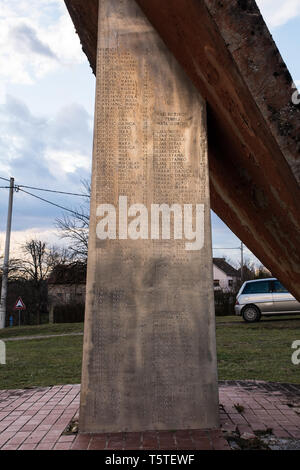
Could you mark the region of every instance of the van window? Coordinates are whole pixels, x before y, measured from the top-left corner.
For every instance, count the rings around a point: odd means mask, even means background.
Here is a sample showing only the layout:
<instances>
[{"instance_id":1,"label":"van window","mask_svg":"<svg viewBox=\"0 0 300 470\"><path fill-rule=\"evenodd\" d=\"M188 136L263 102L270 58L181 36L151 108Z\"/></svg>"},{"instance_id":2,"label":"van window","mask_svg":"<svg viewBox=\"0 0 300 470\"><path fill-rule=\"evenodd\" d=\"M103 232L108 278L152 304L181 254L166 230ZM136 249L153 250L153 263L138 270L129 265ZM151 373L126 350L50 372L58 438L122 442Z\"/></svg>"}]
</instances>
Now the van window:
<instances>
[{"instance_id":1,"label":"van window","mask_svg":"<svg viewBox=\"0 0 300 470\"><path fill-rule=\"evenodd\" d=\"M246 284L243 290L242 294L254 294L267 293L271 292L270 289L270 285L269 281L260 281L258 282L253 282Z\"/></svg>"},{"instance_id":2,"label":"van window","mask_svg":"<svg viewBox=\"0 0 300 470\"><path fill-rule=\"evenodd\" d=\"M280 293L288 293L288 291L277 279L275 282L274 280L273 287L273 292Z\"/></svg>"}]
</instances>

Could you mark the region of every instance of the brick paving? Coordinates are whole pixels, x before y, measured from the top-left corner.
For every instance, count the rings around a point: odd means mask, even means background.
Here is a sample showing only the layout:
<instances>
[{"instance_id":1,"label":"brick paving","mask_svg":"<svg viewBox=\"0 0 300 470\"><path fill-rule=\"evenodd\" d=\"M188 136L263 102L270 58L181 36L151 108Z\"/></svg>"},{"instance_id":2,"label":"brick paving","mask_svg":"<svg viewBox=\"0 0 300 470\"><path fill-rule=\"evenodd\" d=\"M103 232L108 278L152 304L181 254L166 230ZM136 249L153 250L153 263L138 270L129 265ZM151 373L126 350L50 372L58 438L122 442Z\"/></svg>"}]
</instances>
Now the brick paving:
<instances>
[{"instance_id":1,"label":"brick paving","mask_svg":"<svg viewBox=\"0 0 300 470\"><path fill-rule=\"evenodd\" d=\"M233 382L221 382L219 391L220 401L220 419L223 430L231 432L237 430L240 434L247 433L253 433L271 431L275 438L289 438L300 439L300 385L245 381L235 381Z\"/></svg>"},{"instance_id":2,"label":"brick paving","mask_svg":"<svg viewBox=\"0 0 300 470\"><path fill-rule=\"evenodd\" d=\"M185 430L173 432L167 431L150 431L139 433L95 434L97 435L84 434L78 435L72 446L72 450L230 450L229 445L222 435L222 430Z\"/></svg>"},{"instance_id":3,"label":"brick paving","mask_svg":"<svg viewBox=\"0 0 300 470\"><path fill-rule=\"evenodd\" d=\"M78 418L80 385L68 385L20 390L0 391L0 450L70 450L102 450L142 449L149 450L225 450L230 448L222 432L256 433L271 430L274 436L280 438L300 439L300 386L294 385L247 381L238 381L234 382L220 382L220 414L221 430L188 430L172 432L160 431L150 431L142 433L94 434L63 434L72 419Z\"/></svg>"}]
</instances>

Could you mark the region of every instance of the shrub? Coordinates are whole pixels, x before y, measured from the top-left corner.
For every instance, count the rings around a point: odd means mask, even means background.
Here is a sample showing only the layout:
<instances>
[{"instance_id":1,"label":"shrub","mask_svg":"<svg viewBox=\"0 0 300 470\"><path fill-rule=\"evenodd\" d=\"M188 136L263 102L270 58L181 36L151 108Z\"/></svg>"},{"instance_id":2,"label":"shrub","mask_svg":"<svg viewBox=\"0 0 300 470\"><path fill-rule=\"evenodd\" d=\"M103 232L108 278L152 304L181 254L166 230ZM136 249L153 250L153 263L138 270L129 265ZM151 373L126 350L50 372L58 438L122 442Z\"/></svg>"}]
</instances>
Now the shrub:
<instances>
[{"instance_id":1,"label":"shrub","mask_svg":"<svg viewBox=\"0 0 300 470\"><path fill-rule=\"evenodd\" d=\"M84 321L84 317L85 305L82 303L70 303L68 304L56 305L54 308L54 323L76 323Z\"/></svg>"},{"instance_id":2,"label":"shrub","mask_svg":"<svg viewBox=\"0 0 300 470\"><path fill-rule=\"evenodd\" d=\"M234 306L236 297L235 293L231 292L225 292L221 290L216 290L214 291L215 303L215 312L216 316L225 316L234 315Z\"/></svg>"}]
</instances>

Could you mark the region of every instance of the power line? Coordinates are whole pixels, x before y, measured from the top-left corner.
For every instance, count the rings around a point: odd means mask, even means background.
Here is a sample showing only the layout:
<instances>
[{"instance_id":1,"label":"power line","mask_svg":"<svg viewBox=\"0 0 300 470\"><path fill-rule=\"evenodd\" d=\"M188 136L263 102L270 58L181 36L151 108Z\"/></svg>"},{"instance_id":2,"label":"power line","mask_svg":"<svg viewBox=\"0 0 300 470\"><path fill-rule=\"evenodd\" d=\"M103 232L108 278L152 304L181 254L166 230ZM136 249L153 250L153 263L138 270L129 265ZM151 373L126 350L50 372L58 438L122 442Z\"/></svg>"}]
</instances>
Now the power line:
<instances>
[{"instance_id":1,"label":"power line","mask_svg":"<svg viewBox=\"0 0 300 470\"><path fill-rule=\"evenodd\" d=\"M52 205L61 209L69 212L73 214L74 215L79 216L84 218L88 218L88 217L84 215L60 205L53 202L40 197L27 191L21 188L31 188L31 187L16 185L15 186L15 190L24 192L25 193L35 198ZM56 191L49 190L38 188L32 188L33 189L38 189L44 191L52 192L61 194L65 194L79 196L79 194ZM9 187L7 186L2 186L4 187L0 187L0 189L9 189ZM85 195L81 194L80 196L90 197L89 195Z\"/></svg>"},{"instance_id":2,"label":"power line","mask_svg":"<svg viewBox=\"0 0 300 470\"><path fill-rule=\"evenodd\" d=\"M53 193L60 194L90 198L90 195L86 194L74 193L56 190L52 190L44 188L33 187L24 185L15 185L15 189L19 190L35 198L52 205L66 211L71 213L74 215L82 217L87 218L84 214L80 214L77 212L60 205L53 202L40 197L25 190L21 188L23 188ZM235 248L236 247L213 247L214 250L218 249L225 250L243 250L239 247ZM0 179L9 182L10 180L1 176ZM2 186L0 189L8 189L9 187Z\"/></svg>"},{"instance_id":3,"label":"power line","mask_svg":"<svg viewBox=\"0 0 300 470\"><path fill-rule=\"evenodd\" d=\"M35 190L47 192L68 195L76 196L87 197L89 198L91 196L87 194L72 193L63 191L53 190L42 188L33 187L29 186L21 185L17 185L18 188L23 188Z\"/></svg>"},{"instance_id":4,"label":"power line","mask_svg":"<svg viewBox=\"0 0 300 470\"><path fill-rule=\"evenodd\" d=\"M85 218L87 219L88 217L83 214L80 214L80 213L67 208L57 204L53 202L40 197L25 190L20 188L20 192L21 191L37 199L42 201L59 208L63 210L67 211L73 214L74 215Z\"/></svg>"},{"instance_id":5,"label":"power line","mask_svg":"<svg viewBox=\"0 0 300 470\"><path fill-rule=\"evenodd\" d=\"M15 186L18 188L23 188L35 190L48 192L61 194L68 195L84 197L88 197L89 199L90 195L88 194L77 193L65 192L66 191L53 190L44 188L34 187L24 185L20 185L16 184ZM6 178L2 177L0 177L0 179L6 181L10 182L10 180Z\"/></svg>"},{"instance_id":6,"label":"power line","mask_svg":"<svg viewBox=\"0 0 300 470\"><path fill-rule=\"evenodd\" d=\"M212 248L214 249L212 250L239 250L242 248L238 247L236 248L228 246L226 247L221 247L217 246Z\"/></svg>"},{"instance_id":7,"label":"power line","mask_svg":"<svg viewBox=\"0 0 300 470\"><path fill-rule=\"evenodd\" d=\"M239 250L240 252L241 248L242 247L235 247L237 248L233 247L214 247L211 249L216 250ZM251 254L252 252L244 245L244 250L246 250L250 252Z\"/></svg>"}]
</instances>

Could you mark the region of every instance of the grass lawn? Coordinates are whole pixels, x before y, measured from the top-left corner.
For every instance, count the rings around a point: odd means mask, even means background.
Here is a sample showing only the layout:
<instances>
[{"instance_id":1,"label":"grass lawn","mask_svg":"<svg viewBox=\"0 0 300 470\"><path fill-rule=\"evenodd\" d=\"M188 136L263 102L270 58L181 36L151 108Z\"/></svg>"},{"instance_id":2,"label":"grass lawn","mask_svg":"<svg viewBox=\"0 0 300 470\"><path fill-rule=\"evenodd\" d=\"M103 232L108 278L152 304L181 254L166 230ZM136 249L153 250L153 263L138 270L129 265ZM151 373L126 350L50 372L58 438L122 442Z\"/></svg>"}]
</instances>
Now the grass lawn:
<instances>
[{"instance_id":1,"label":"grass lawn","mask_svg":"<svg viewBox=\"0 0 300 470\"><path fill-rule=\"evenodd\" d=\"M219 380L251 379L284 382L300 383L300 366L293 365L291 361L292 350L291 345L294 340L300 340L300 317L284 317L267 319L255 324L246 324L238 317L217 317L217 341L219 376ZM61 337L7 342L7 365L0 365L0 389L9 389L72 383L80 383L82 346L83 336ZM57 324L16 328L0 330L0 339L16 336L25 336L57 334L77 332L83 331L83 324Z\"/></svg>"},{"instance_id":2,"label":"grass lawn","mask_svg":"<svg viewBox=\"0 0 300 470\"><path fill-rule=\"evenodd\" d=\"M22 388L34 386L46 386L60 384L80 383L81 377L81 361L83 336L72 336L68 337L61 337L33 340L26 340L7 342L6 347L7 365L0 365L0 389L9 389Z\"/></svg>"},{"instance_id":3,"label":"grass lawn","mask_svg":"<svg viewBox=\"0 0 300 470\"><path fill-rule=\"evenodd\" d=\"M291 356L294 351L291 347L293 341L300 340L300 316L294 317L267 318L262 320L258 323L250 324L245 323L238 317L221 317L217 318L217 340L218 362L219 379L222 380L252 379L281 382L300 383L300 365L296 366L291 363Z\"/></svg>"},{"instance_id":4,"label":"grass lawn","mask_svg":"<svg viewBox=\"0 0 300 470\"><path fill-rule=\"evenodd\" d=\"M0 329L0 339L21 336L19 337L28 336L32 336L36 335L40 336L45 335L72 333L83 332L83 323L69 323L65 324L47 324L36 326L25 326L8 328L4 329Z\"/></svg>"}]
</instances>

